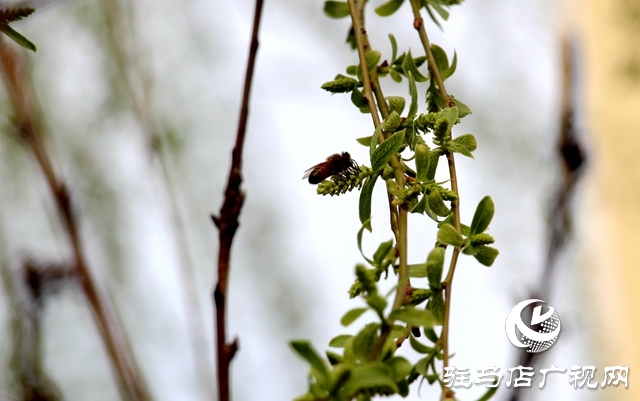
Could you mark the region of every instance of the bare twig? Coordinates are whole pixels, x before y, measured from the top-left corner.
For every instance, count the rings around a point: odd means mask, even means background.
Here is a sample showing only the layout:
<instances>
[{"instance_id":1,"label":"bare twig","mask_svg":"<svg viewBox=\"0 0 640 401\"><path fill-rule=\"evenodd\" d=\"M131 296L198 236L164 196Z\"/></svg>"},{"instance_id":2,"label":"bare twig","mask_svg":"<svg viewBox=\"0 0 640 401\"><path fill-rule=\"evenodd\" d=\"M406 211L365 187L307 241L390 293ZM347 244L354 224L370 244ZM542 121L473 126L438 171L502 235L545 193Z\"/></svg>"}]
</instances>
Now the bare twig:
<instances>
[{"instance_id":1,"label":"bare twig","mask_svg":"<svg viewBox=\"0 0 640 401\"><path fill-rule=\"evenodd\" d=\"M58 177L42 140L42 134L38 119L36 102L31 95L29 81L23 55L16 51L1 38L0 43L0 65L15 117L15 126L21 138L33 154L37 164L43 174L72 249L73 259L73 268L80 282L81 288L85 295L107 352L113 366L121 392L124 398L134 401L151 399L143 378L128 344L124 331L115 317L112 308L100 294L89 269L81 242L76 219L73 210L67 185Z\"/></svg>"},{"instance_id":2,"label":"bare twig","mask_svg":"<svg viewBox=\"0 0 640 401\"><path fill-rule=\"evenodd\" d=\"M239 225L238 218L244 202L244 193L241 189L242 179L242 157L249 110L249 100L257 52L259 45L258 37L263 5L263 0L256 0L250 48L245 78L241 108L235 144L232 154L232 160L223 203L218 216L212 215L212 219L219 232L218 279L213 294L216 310L216 335L217 371L219 401L230 401L229 365L238 349L238 341L237 337L229 344L226 340L226 305L231 248L236 231Z\"/></svg>"}]
</instances>

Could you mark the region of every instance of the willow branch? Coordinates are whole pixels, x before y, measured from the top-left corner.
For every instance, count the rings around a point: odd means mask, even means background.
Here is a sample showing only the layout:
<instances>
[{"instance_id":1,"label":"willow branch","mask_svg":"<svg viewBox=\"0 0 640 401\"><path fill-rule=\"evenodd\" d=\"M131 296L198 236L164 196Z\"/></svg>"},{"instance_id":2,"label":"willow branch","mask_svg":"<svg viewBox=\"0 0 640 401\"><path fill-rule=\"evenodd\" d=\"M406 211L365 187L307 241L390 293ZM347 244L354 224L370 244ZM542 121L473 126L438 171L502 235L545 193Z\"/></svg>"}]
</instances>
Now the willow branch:
<instances>
[{"instance_id":1,"label":"willow branch","mask_svg":"<svg viewBox=\"0 0 640 401\"><path fill-rule=\"evenodd\" d=\"M232 160L224 200L218 216L211 216L219 232L218 280L213 293L216 310L216 344L218 377L218 387L219 401L230 401L229 365L238 349L238 341L237 337L230 343L226 343L226 306L231 248L236 231L239 225L238 219L244 200L245 193L241 190L242 178L242 157L249 110L249 101L257 51L259 46L258 37L263 5L263 0L256 0L251 40L243 92L242 102L235 145L232 154Z\"/></svg>"},{"instance_id":2,"label":"willow branch","mask_svg":"<svg viewBox=\"0 0 640 401\"><path fill-rule=\"evenodd\" d=\"M353 0L348 0L348 5L353 26L360 67L362 72L364 95L369 106L375 128L377 129L381 123L378 109L383 103L386 107L386 101L383 96L378 83L377 83L379 102L376 108L373 90L373 84L366 61L366 52L369 47L365 29L362 22L361 13ZM407 205L401 205L398 211L396 240L399 256L398 279L401 284L398 287L393 305L394 310L400 308L404 302L409 282L407 260ZM397 155L393 155L389 161L393 169L395 178L399 187L403 188L405 184L404 172ZM388 324L382 331L372 353L372 358L377 357L390 333L392 325ZM385 137L382 129L378 138L380 143L384 141ZM394 230L393 208L392 212L391 223Z\"/></svg>"},{"instance_id":3,"label":"willow branch","mask_svg":"<svg viewBox=\"0 0 640 401\"><path fill-rule=\"evenodd\" d=\"M420 12L420 4L418 0L410 0L414 17L414 28L418 31L420 39L425 51L430 72L435 80L441 95L444 107L452 107L453 105L447 92L433 55L425 27L423 19ZM443 285L446 296L445 298L443 327L440 339L443 350L443 367L449 366L449 343L450 309L452 290L452 283L458 258L461 248L457 245L453 250L448 272ZM454 155L450 152L446 153L451 183L451 189L457 196L456 200L451 201L451 208L454 219L454 226L457 232L461 232L460 222L459 201L459 195L455 162ZM446 393L444 390L441 397L445 398Z\"/></svg>"},{"instance_id":4,"label":"willow branch","mask_svg":"<svg viewBox=\"0 0 640 401\"><path fill-rule=\"evenodd\" d=\"M0 39L0 63L4 80L15 117L16 128L24 142L32 153L52 195L54 203L72 249L73 259L73 268L86 298L115 373L123 398L134 401L152 400L123 330L115 316L112 307L100 293L89 269L81 242L76 217L73 211L70 195L65 182L57 175L42 139L42 133L37 116L37 107L35 101L30 95L29 79L26 74L27 69L22 54L15 51L4 39Z\"/></svg>"}]
</instances>

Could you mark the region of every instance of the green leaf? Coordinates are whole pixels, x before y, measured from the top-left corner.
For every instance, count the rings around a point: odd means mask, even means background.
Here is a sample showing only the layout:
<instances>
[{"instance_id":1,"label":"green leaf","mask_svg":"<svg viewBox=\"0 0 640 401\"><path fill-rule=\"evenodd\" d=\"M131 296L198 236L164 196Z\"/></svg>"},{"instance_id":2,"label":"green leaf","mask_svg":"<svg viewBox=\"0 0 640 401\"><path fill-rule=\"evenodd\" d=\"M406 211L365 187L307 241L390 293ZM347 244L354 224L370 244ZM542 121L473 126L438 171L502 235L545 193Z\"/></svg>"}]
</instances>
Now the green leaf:
<instances>
[{"instance_id":1,"label":"green leaf","mask_svg":"<svg viewBox=\"0 0 640 401\"><path fill-rule=\"evenodd\" d=\"M418 69L411 54L410 50L404 58L402 65L405 75L409 76L410 72L416 82L426 82L428 78L423 75Z\"/></svg>"},{"instance_id":2,"label":"green leaf","mask_svg":"<svg viewBox=\"0 0 640 401\"><path fill-rule=\"evenodd\" d=\"M440 150L439 149L435 149L430 152L430 157L429 168L426 179L429 181L434 180L439 160L440 156L442 155Z\"/></svg>"},{"instance_id":3,"label":"green leaf","mask_svg":"<svg viewBox=\"0 0 640 401\"><path fill-rule=\"evenodd\" d=\"M399 320L409 324L415 327L423 327L428 328L433 327L434 323L434 318L431 312L426 310L411 308L402 307L391 312L388 319L395 320Z\"/></svg>"},{"instance_id":4,"label":"green leaf","mask_svg":"<svg viewBox=\"0 0 640 401\"><path fill-rule=\"evenodd\" d=\"M444 21L448 20L449 14L449 12L437 3L433 1L431 1L430 4L441 17Z\"/></svg>"},{"instance_id":5,"label":"green leaf","mask_svg":"<svg viewBox=\"0 0 640 401\"><path fill-rule=\"evenodd\" d=\"M383 17L389 16L396 12L400 7L404 1L405 0L390 0L389 2L385 3L377 8L375 10L376 14Z\"/></svg>"},{"instance_id":6,"label":"green leaf","mask_svg":"<svg viewBox=\"0 0 640 401\"><path fill-rule=\"evenodd\" d=\"M366 107L368 107L368 105L364 99L364 96L362 92L356 87L354 87L351 93L351 100L354 105L359 108Z\"/></svg>"},{"instance_id":7,"label":"green leaf","mask_svg":"<svg viewBox=\"0 0 640 401\"><path fill-rule=\"evenodd\" d=\"M458 110L458 117L461 118L465 117L467 115L472 114L472 112L468 106L458 100L454 98L452 100L456 106Z\"/></svg>"},{"instance_id":8,"label":"green leaf","mask_svg":"<svg viewBox=\"0 0 640 401\"><path fill-rule=\"evenodd\" d=\"M371 217L370 217L364 221L362 226L359 230L357 234L357 240L358 248L361 254L365 260L372 265L376 265L374 264L376 263L365 256L362 250L362 239L363 233L365 228L369 230L371 233L371 227L370 225Z\"/></svg>"},{"instance_id":9,"label":"green leaf","mask_svg":"<svg viewBox=\"0 0 640 401\"><path fill-rule=\"evenodd\" d=\"M432 289L438 290L442 288L442 275L445 253L444 248L440 247L436 247L429 253L426 264L427 273L429 284Z\"/></svg>"},{"instance_id":10,"label":"green leaf","mask_svg":"<svg viewBox=\"0 0 640 401\"><path fill-rule=\"evenodd\" d=\"M427 200L430 210L434 212L438 216L446 217L451 213L450 209L446 207L446 206L440 194L437 190L433 189L429 194Z\"/></svg>"},{"instance_id":11,"label":"green leaf","mask_svg":"<svg viewBox=\"0 0 640 401\"><path fill-rule=\"evenodd\" d=\"M474 214L471 225L470 230L470 235L473 235L484 232L488 227L492 219L494 214L495 208L494 204L490 196L485 196L479 203Z\"/></svg>"},{"instance_id":12,"label":"green leaf","mask_svg":"<svg viewBox=\"0 0 640 401\"><path fill-rule=\"evenodd\" d=\"M492 265L499 253L497 249L487 246L481 246L476 248L478 252L474 256L480 263L488 267Z\"/></svg>"},{"instance_id":13,"label":"green leaf","mask_svg":"<svg viewBox=\"0 0 640 401\"><path fill-rule=\"evenodd\" d=\"M411 347L417 352L423 354L427 354L433 351L433 348L427 346L421 343L416 339L415 339L413 335L410 335L409 338Z\"/></svg>"},{"instance_id":14,"label":"green leaf","mask_svg":"<svg viewBox=\"0 0 640 401\"><path fill-rule=\"evenodd\" d=\"M377 175L373 175L366 178L361 190L359 200L359 216L360 220L363 225L359 233L358 239L360 244L362 234L362 230L365 228L370 232L372 231L371 222L371 209L372 195L375 184L377 180Z\"/></svg>"},{"instance_id":15,"label":"green leaf","mask_svg":"<svg viewBox=\"0 0 640 401\"><path fill-rule=\"evenodd\" d=\"M370 142L372 137L370 136L367 137L357 138L356 141L361 144L367 147L371 146L370 145Z\"/></svg>"},{"instance_id":16,"label":"green leaf","mask_svg":"<svg viewBox=\"0 0 640 401\"><path fill-rule=\"evenodd\" d=\"M454 57L451 66L444 71L442 72L441 77L443 81L454 74L455 71L457 66L457 55L455 51L454 52Z\"/></svg>"},{"instance_id":17,"label":"green leaf","mask_svg":"<svg viewBox=\"0 0 640 401\"><path fill-rule=\"evenodd\" d=\"M11 39L18 44L23 47L34 52L36 52L37 49L34 43L33 43L21 34L6 24L0 24L0 31L7 35Z\"/></svg>"},{"instance_id":18,"label":"green leaf","mask_svg":"<svg viewBox=\"0 0 640 401\"><path fill-rule=\"evenodd\" d=\"M320 356L313 347L307 340L293 340L290 344L295 351L311 365L312 369L312 372L320 384L327 385L330 381L330 372L327 363Z\"/></svg>"},{"instance_id":19,"label":"green leaf","mask_svg":"<svg viewBox=\"0 0 640 401\"><path fill-rule=\"evenodd\" d=\"M380 325L376 323L367 324L355 337L353 344L353 348L355 355L362 361L368 361L372 351L375 346L376 341L378 337L378 330Z\"/></svg>"},{"instance_id":20,"label":"green leaf","mask_svg":"<svg viewBox=\"0 0 640 401\"><path fill-rule=\"evenodd\" d=\"M404 130L394 134L388 138L375 149L371 157L372 170L376 173L382 170L392 156L396 154L403 145L405 135Z\"/></svg>"},{"instance_id":21,"label":"green leaf","mask_svg":"<svg viewBox=\"0 0 640 401\"><path fill-rule=\"evenodd\" d=\"M433 329L425 329L424 332L426 337L435 344L438 340L439 339L437 334L436 333Z\"/></svg>"},{"instance_id":22,"label":"green leaf","mask_svg":"<svg viewBox=\"0 0 640 401\"><path fill-rule=\"evenodd\" d=\"M373 71L374 68L376 68L381 58L381 54L379 51L371 50L372 51L368 51L365 55L367 65L369 72Z\"/></svg>"},{"instance_id":23,"label":"green leaf","mask_svg":"<svg viewBox=\"0 0 640 401\"><path fill-rule=\"evenodd\" d=\"M408 360L403 357L398 356L394 356L394 357L387 361L386 363L393 369L395 381L399 381L405 378L410 373L412 369L412 365Z\"/></svg>"},{"instance_id":24,"label":"green leaf","mask_svg":"<svg viewBox=\"0 0 640 401\"><path fill-rule=\"evenodd\" d=\"M370 146L369 150L370 152L370 156L374 154L373 153L379 144L380 135L382 130L382 125L379 125L374 132L372 136L372 138L370 142Z\"/></svg>"},{"instance_id":25,"label":"green leaf","mask_svg":"<svg viewBox=\"0 0 640 401\"><path fill-rule=\"evenodd\" d=\"M334 366L345 361L342 355L329 351L325 351L325 354L331 365Z\"/></svg>"},{"instance_id":26,"label":"green leaf","mask_svg":"<svg viewBox=\"0 0 640 401\"><path fill-rule=\"evenodd\" d=\"M350 15L348 4L346 2L332 1L326 1L324 5L324 11L329 17L338 19L346 17Z\"/></svg>"},{"instance_id":27,"label":"green leaf","mask_svg":"<svg viewBox=\"0 0 640 401\"><path fill-rule=\"evenodd\" d=\"M463 146L470 151L473 151L477 149L477 142L475 138L472 134L465 134L455 138L453 141Z\"/></svg>"},{"instance_id":28,"label":"green leaf","mask_svg":"<svg viewBox=\"0 0 640 401\"><path fill-rule=\"evenodd\" d=\"M341 320L341 324L346 327L347 326L348 326L357 319L365 312L369 309L367 308L357 308L350 310L343 316Z\"/></svg>"},{"instance_id":29,"label":"green leaf","mask_svg":"<svg viewBox=\"0 0 640 401\"><path fill-rule=\"evenodd\" d=\"M441 75L446 71L449 67L448 57L445 51L438 45L432 44L431 47L432 54L434 58L439 71Z\"/></svg>"},{"instance_id":30,"label":"green leaf","mask_svg":"<svg viewBox=\"0 0 640 401\"><path fill-rule=\"evenodd\" d=\"M418 108L418 97L415 79L413 78L413 74L409 73L408 75L409 83L409 89L411 100L410 106L406 120L412 121L416 116Z\"/></svg>"},{"instance_id":31,"label":"green leaf","mask_svg":"<svg viewBox=\"0 0 640 401\"><path fill-rule=\"evenodd\" d=\"M344 334L337 336L330 340L329 345L331 347L338 348L342 348L344 347L346 342L349 338L353 337L352 335Z\"/></svg>"},{"instance_id":32,"label":"green leaf","mask_svg":"<svg viewBox=\"0 0 640 401\"><path fill-rule=\"evenodd\" d=\"M392 64L395 60L397 55L397 49L398 49L396 40L394 36L395 35L390 34L388 35L391 43L392 49L392 57L391 62Z\"/></svg>"},{"instance_id":33,"label":"green leaf","mask_svg":"<svg viewBox=\"0 0 640 401\"><path fill-rule=\"evenodd\" d=\"M374 254L373 259L377 266L381 267L385 258L389 257L393 249L393 240L389 240L380 244L378 248ZM395 257L391 258L391 259L395 260Z\"/></svg>"},{"instance_id":34,"label":"green leaf","mask_svg":"<svg viewBox=\"0 0 640 401\"><path fill-rule=\"evenodd\" d=\"M458 117L458 111L456 107L450 107L452 108L447 108L441 111L439 115L439 119L443 117L447 119L449 123L449 131L450 131L457 121Z\"/></svg>"},{"instance_id":35,"label":"green leaf","mask_svg":"<svg viewBox=\"0 0 640 401\"><path fill-rule=\"evenodd\" d=\"M440 228L438 232L437 237L439 242L448 245L457 246L461 246L464 242L463 237L456 230L452 225L448 224L443 224Z\"/></svg>"},{"instance_id":36,"label":"green leaf","mask_svg":"<svg viewBox=\"0 0 640 401\"><path fill-rule=\"evenodd\" d=\"M382 129L387 132L393 132L402 124L402 120L399 114L395 111L394 110L382 124Z\"/></svg>"},{"instance_id":37,"label":"green leaf","mask_svg":"<svg viewBox=\"0 0 640 401\"><path fill-rule=\"evenodd\" d=\"M371 388L389 387L393 392L398 392L397 384L395 383L393 370L387 365L378 361L360 364L354 367L352 371L351 377L343 389L346 394L354 394L360 390Z\"/></svg>"},{"instance_id":38,"label":"green leaf","mask_svg":"<svg viewBox=\"0 0 640 401\"><path fill-rule=\"evenodd\" d=\"M408 271L409 277L416 278L422 278L427 277L427 273L426 264L411 264L409 265L408 266Z\"/></svg>"},{"instance_id":39,"label":"green leaf","mask_svg":"<svg viewBox=\"0 0 640 401\"><path fill-rule=\"evenodd\" d=\"M406 102L404 98L403 97L395 96L389 96L385 98L388 101L390 110L391 112L395 112L401 115L405 107Z\"/></svg>"},{"instance_id":40,"label":"green leaf","mask_svg":"<svg viewBox=\"0 0 640 401\"><path fill-rule=\"evenodd\" d=\"M425 144L417 144L415 148L416 164L417 175L416 176L416 180L420 182L425 182L429 181L428 176L430 164L431 157L431 153L429 147Z\"/></svg>"},{"instance_id":41,"label":"green leaf","mask_svg":"<svg viewBox=\"0 0 640 401\"><path fill-rule=\"evenodd\" d=\"M394 69L390 69L389 72L391 76L391 77L395 82L400 83L402 80L402 78L400 74Z\"/></svg>"},{"instance_id":42,"label":"green leaf","mask_svg":"<svg viewBox=\"0 0 640 401\"><path fill-rule=\"evenodd\" d=\"M495 387L491 387L484 393L482 397L481 397L476 401L486 401L490 400L493 395L497 392L498 388L496 385ZM494 384L498 384L497 383L494 379Z\"/></svg>"},{"instance_id":43,"label":"green leaf","mask_svg":"<svg viewBox=\"0 0 640 401\"><path fill-rule=\"evenodd\" d=\"M434 318L435 324L442 325L444 320L444 299L442 291L438 291L433 293L427 305L427 310L431 312Z\"/></svg>"},{"instance_id":44,"label":"green leaf","mask_svg":"<svg viewBox=\"0 0 640 401\"><path fill-rule=\"evenodd\" d=\"M462 145L458 143L453 141L450 141L445 144L445 148L450 151L452 152L459 153L465 156L470 158L474 158L471 152L467 148Z\"/></svg>"},{"instance_id":45,"label":"green leaf","mask_svg":"<svg viewBox=\"0 0 640 401\"><path fill-rule=\"evenodd\" d=\"M427 200L428 196L424 195L420 200L420 201L416 203L410 211L412 213L416 213L421 214L425 213L427 208L428 208L427 204Z\"/></svg>"},{"instance_id":46,"label":"green leaf","mask_svg":"<svg viewBox=\"0 0 640 401\"><path fill-rule=\"evenodd\" d=\"M382 297L376 293L369 295L365 298L368 305L377 312L381 319L384 320L383 312L387 305L387 301Z\"/></svg>"},{"instance_id":47,"label":"green leaf","mask_svg":"<svg viewBox=\"0 0 640 401\"><path fill-rule=\"evenodd\" d=\"M353 76L357 76L357 74L358 66L356 65L350 65L352 66L348 66L346 70L346 73Z\"/></svg>"}]
</instances>

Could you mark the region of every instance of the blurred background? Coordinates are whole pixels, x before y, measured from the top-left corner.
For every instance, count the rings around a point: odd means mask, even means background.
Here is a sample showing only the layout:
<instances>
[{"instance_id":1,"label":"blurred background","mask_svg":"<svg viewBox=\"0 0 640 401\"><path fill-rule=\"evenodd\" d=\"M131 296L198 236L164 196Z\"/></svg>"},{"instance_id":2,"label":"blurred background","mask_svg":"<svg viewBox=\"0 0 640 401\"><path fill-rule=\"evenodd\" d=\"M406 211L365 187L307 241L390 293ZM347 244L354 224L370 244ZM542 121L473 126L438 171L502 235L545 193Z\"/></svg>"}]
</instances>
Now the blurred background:
<instances>
[{"instance_id":1,"label":"blurred background","mask_svg":"<svg viewBox=\"0 0 640 401\"><path fill-rule=\"evenodd\" d=\"M458 56L458 69L446 88L474 111L453 134L474 133L479 143L474 160L457 157L463 221L470 221L477 201L491 194L497 209L490 230L501 253L491 269L463 257L456 272L451 332L452 365L472 369L498 365L506 376L495 400L640 400L633 376L626 388L574 389L566 374L551 376L544 390L533 387L516 395L503 385L519 355L506 338L503 322L513 305L536 294L558 310L564 330L555 346L538 360L539 368L595 365L599 382L606 366L625 365L633 372L640 358L638 314L640 275L638 265L640 175L638 159L640 124L640 4L635 0L594 0L586 2L475 0L453 8L442 30L427 22L431 42ZM212 293L219 240L209 216L220 208L235 136L254 5L252 1L53 0L38 2L34 16L11 25L39 46L35 55L4 40L22 58L41 137L56 173L67 185L89 269L123 326L151 394L158 400L215 400ZM334 335L355 331L338 324L343 313L361 302L347 299L355 264L363 261L356 245L358 196L322 197L301 176L305 170L335 152L348 151L359 163L367 163L368 151L354 140L373 133L370 117L359 113L347 96L329 95L319 87L358 59L345 43L349 22L325 17L322 2L274 0L265 4L245 150L244 185L247 196L233 250L228 306L229 335L240 337L240 349L231 366L234 400L289 400L305 391L308 366L288 349L291 338L308 338L322 351ZM0 296L0 399L118 400L118 386L86 300L78 285L63 279L39 287L28 279L73 265L72 249L44 176L27 144L17 135L11 95L4 84L0 90L0 254L3 289ZM372 46L390 58L389 32L396 36L400 50L422 54L408 5L387 19L373 15L374 0L365 16ZM577 176L570 175L558 151L565 105L573 109L573 133L586 161ZM409 263L422 263L435 237L435 227L426 217L411 216L410 223ZM385 197L380 186L374 194L373 233L364 236L365 255L391 237ZM572 225L563 224L563 246L550 256L553 227L571 215ZM383 80L384 94L407 96L406 80L399 84ZM414 385L410 399L432 399L438 392ZM461 400L476 400L485 388L478 386L457 392ZM570 185L564 214L557 215L560 195ZM564 80L563 53L572 59L568 81ZM33 397L30 387L39 387L43 398Z\"/></svg>"}]
</instances>

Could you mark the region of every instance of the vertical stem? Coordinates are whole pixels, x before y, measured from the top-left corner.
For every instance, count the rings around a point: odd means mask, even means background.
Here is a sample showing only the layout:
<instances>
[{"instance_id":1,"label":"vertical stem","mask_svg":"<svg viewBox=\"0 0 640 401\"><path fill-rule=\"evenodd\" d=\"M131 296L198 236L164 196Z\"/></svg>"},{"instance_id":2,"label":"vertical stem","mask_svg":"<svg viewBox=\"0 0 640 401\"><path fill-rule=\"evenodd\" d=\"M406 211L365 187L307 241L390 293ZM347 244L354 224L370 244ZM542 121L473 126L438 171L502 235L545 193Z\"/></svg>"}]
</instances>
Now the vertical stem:
<instances>
[{"instance_id":1,"label":"vertical stem","mask_svg":"<svg viewBox=\"0 0 640 401\"><path fill-rule=\"evenodd\" d=\"M218 401L230 401L230 384L229 369L230 363L238 349L238 339L236 338L230 343L226 343L226 306L231 248L236 231L239 225L238 219L244 200L244 192L240 189L242 182L242 155L249 111L249 100L257 52L259 45L258 36L263 6L263 0L256 0L251 40L243 92L242 102L235 145L232 154L232 161L223 203L219 216L211 216L219 231L218 280L213 293L216 311L216 347L217 359Z\"/></svg>"},{"instance_id":2,"label":"vertical stem","mask_svg":"<svg viewBox=\"0 0 640 401\"><path fill-rule=\"evenodd\" d=\"M452 107L453 105L446 91L445 86L432 53L431 48L420 11L421 6L418 0L410 0L414 17L414 28L418 31L420 39L425 51L430 72L436 81L442 98L444 107ZM443 284L443 288L445 292L445 302L443 323L443 327L440 339L443 350L443 368L449 366L449 337L451 298L452 294L452 284L458 257L462 248L455 246L453 251L448 272ZM449 171L452 191L457 195L457 199L451 202L451 208L454 219L454 226L457 232L461 233L460 222L460 207L458 186L454 155L448 151L446 155ZM447 390L443 389L442 399L445 399L447 395Z\"/></svg>"}]
</instances>

